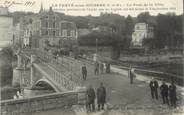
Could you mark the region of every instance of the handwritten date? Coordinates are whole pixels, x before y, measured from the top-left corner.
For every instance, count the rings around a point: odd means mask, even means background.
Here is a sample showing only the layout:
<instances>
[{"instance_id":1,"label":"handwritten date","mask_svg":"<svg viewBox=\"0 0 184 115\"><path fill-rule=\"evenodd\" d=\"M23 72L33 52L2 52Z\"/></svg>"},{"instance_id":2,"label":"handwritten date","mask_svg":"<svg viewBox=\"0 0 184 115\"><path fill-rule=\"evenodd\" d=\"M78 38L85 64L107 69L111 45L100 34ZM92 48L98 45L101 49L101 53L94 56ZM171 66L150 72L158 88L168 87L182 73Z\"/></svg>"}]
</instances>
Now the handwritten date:
<instances>
[{"instance_id":1,"label":"handwritten date","mask_svg":"<svg viewBox=\"0 0 184 115\"><path fill-rule=\"evenodd\" d=\"M5 5L3 6L10 7L14 5L22 5L28 7L33 7L31 6L35 5L35 1L28 1L22 2L12 1L6 0L6 2L5 0L3 4Z\"/></svg>"}]
</instances>

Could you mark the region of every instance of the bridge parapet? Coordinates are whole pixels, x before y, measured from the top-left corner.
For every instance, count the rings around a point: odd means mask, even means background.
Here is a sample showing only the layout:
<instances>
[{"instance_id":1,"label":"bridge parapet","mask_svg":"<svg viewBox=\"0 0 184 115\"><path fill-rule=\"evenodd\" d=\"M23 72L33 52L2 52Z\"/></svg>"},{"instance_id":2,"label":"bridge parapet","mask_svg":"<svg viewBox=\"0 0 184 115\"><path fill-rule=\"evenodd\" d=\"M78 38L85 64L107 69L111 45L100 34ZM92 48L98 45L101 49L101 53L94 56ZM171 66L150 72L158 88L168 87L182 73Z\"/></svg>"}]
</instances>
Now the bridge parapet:
<instances>
[{"instance_id":1,"label":"bridge parapet","mask_svg":"<svg viewBox=\"0 0 184 115\"><path fill-rule=\"evenodd\" d=\"M81 70L80 66L85 62L80 61L82 60L77 60L69 57L65 57L65 56L59 58L55 58L51 53L37 49L32 49L34 50L34 56L36 56L37 59L35 60L39 60L40 63L35 63L33 64L34 61L31 62L33 66L31 66L31 81L32 87L40 78L38 77L41 77L42 79L43 76L50 81L56 86L55 89L70 90L74 90L77 86L81 86ZM27 50L23 51L23 52L31 57L31 60L32 60L33 56L33 54L29 54L29 52L33 52L33 51L25 51ZM40 73L42 74L37 74L36 76L36 73ZM88 64L91 65L91 64L92 63Z\"/></svg>"},{"instance_id":2,"label":"bridge parapet","mask_svg":"<svg viewBox=\"0 0 184 115\"><path fill-rule=\"evenodd\" d=\"M42 73L41 74L55 85L57 90L56 91L62 90L63 91L72 90L76 90L74 89L78 86L80 86L80 84L75 82L70 79L70 74L66 75L68 74L64 74L60 72L59 72L49 65L47 64L42 64L41 66L38 64L34 64L34 68L38 71ZM37 79L33 80L33 84L35 84L37 80L35 80ZM37 77L41 75L36 75L38 76L35 78L40 79L38 78ZM34 73L39 73L35 71Z\"/></svg>"},{"instance_id":3,"label":"bridge parapet","mask_svg":"<svg viewBox=\"0 0 184 115\"><path fill-rule=\"evenodd\" d=\"M75 82L71 80L70 75L71 77L70 72L67 76L66 73L64 76L64 74L57 71L55 69L48 65L48 66L52 71L52 76L51 76L54 81L57 82L59 82L57 83L63 86L61 87L64 87L69 90L73 90L78 86L80 86L80 84Z\"/></svg>"},{"instance_id":4,"label":"bridge parapet","mask_svg":"<svg viewBox=\"0 0 184 115\"><path fill-rule=\"evenodd\" d=\"M63 93L57 93L44 95L32 97L24 99L20 99L12 100L14 99L9 100L1 101L1 115L25 115L40 111L45 111L51 109L53 109L62 108L66 106L79 105L83 105L85 104L86 96L86 91L82 90L84 91L79 90L81 91L75 91Z\"/></svg>"},{"instance_id":5,"label":"bridge parapet","mask_svg":"<svg viewBox=\"0 0 184 115\"><path fill-rule=\"evenodd\" d=\"M63 66L63 67L69 71L70 69L70 63L67 62L62 60L62 61L57 60L57 62L55 58L54 60L55 56L54 55L48 52L42 50L36 49L31 49L29 50L23 50L23 52L26 56L27 54L27 57L29 57L28 54L32 54L36 55L39 60L46 62L57 63L58 65L58 63ZM64 55L63 57L65 57Z\"/></svg>"}]
</instances>

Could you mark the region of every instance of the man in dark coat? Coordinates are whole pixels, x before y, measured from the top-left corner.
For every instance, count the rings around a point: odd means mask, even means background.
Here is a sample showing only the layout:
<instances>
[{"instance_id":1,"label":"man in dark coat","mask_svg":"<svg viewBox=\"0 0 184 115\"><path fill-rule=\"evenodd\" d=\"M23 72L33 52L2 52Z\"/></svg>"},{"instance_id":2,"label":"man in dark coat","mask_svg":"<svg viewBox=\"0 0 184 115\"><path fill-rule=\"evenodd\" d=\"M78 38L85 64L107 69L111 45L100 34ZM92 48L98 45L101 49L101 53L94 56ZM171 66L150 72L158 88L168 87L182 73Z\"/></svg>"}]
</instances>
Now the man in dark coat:
<instances>
[{"instance_id":1,"label":"man in dark coat","mask_svg":"<svg viewBox=\"0 0 184 115\"><path fill-rule=\"evenodd\" d=\"M176 92L176 87L173 81L172 83L169 87L169 95L171 106L174 106L176 109L176 103L177 99Z\"/></svg>"},{"instance_id":2,"label":"man in dark coat","mask_svg":"<svg viewBox=\"0 0 184 115\"><path fill-rule=\"evenodd\" d=\"M135 73L133 68L131 66L128 74L128 75L130 79L130 84L133 84L133 80L135 76Z\"/></svg>"},{"instance_id":3,"label":"man in dark coat","mask_svg":"<svg viewBox=\"0 0 184 115\"><path fill-rule=\"evenodd\" d=\"M156 98L158 101L158 89L157 91L158 87L158 83L153 77L149 85L150 86L152 99Z\"/></svg>"},{"instance_id":4,"label":"man in dark coat","mask_svg":"<svg viewBox=\"0 0 184 115\"><path fill-rule=\"evenodd\" d=\"M96 110L95 109L95 92L91 85L90 85L88 89L87 90L87 110L92 111Z\"/></svg>"},{"instance_id":5,"label":"man in dark coat","mask_svg":"<svg viewBox=\"0 0 184 115\"><path fill-rule=\"evenodd\" d=\"M102 109L103 110L104 109L104 105L106 101L106 91L105 87L104 87L102 82L101 81L100 86L97 90L97 100L98 106L98 110Z\"/></svg>"},{"instance_id":6,"label":"man in dark coat","mask_svg":"<svg viewBox=\"0 0 184 115\"><path fill-rule=\"evenodd\" d=\"M82 72L83 80L86 80L87 74L87 69L85 63L82 67Z\"/></svg>"},{"instance_id":7,"label":"man in dark coat","mask_svg":"<svg viewBox=\"0 0 184 115\"><path fill-rule=\"evenodd\" d=\"M100 69L102 75L104 70L104 65L101 61L100 65Z\"/></svg>"},{"instance_id":8,"label":"man in dark coat","mask_svg":"<svg viewBox=\"0 0 184 115\"><path fill-rule=\"evenodd\" d=\"M95 71L94 69L95 75L99 75L99 64L96 60L95 65Z\"/></svg>"},{"instance_id":9,"label":"man in dark coat","mask_svg":"<svg viewBox=\"0 0 184 115\"><path fill-rule=\"evenodd\" d=\"M165 84L164 80L162 84L160 87L161 94L163 102L163 104L167 103L169 106L168 95L168 86L169 85Z\"/></svg>"},{"instance_id":10,"label":"man in dark coat","mask_svg":"<svg viewBox=\"0 0 184 115\"><path fill-rule=\"evenodd\" d=\"M111 69L111 64L108 62L105 63L106 69L106 73L110 73Z\"/></svg>"}]
</instances>

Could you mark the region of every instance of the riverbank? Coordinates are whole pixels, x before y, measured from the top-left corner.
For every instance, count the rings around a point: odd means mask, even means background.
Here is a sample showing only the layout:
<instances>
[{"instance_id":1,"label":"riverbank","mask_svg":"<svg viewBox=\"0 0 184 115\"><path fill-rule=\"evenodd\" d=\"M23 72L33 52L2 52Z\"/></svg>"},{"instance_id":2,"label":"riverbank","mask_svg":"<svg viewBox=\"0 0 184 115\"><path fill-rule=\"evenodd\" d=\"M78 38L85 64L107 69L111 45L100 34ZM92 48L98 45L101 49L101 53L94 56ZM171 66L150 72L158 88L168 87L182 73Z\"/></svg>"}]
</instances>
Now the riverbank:
<instances>
[{"instance_id":1,"label":"riverbank","mask_svg":"<svg viewBox=\"0 0 184 115\"><path fill-rule=\"evenodd\" d=\"M56 92L52 89L48 89L44 87L40 88L42 87L38 87L33 89L24 88L24 91L22 93L24 98L29 97L41 95L46 94L54 93ZM20 88L18 87L8 86L4 86L0 88L1 97L0 100L4 100L13 99L13 96L17 94L17 91L20 91Z\"/></svg>"},{"instance_id":2,"label":"riverbank","mask_svg":"<svg viewBox=\"0 0 184 115\"><path fill-rule=\"evenodd\" d=\"M0 88L1 96L1 100L13 99L13 97L16 93L18 90L19 89L11 86L4 86Z\"/></svg>"}]
</instances>

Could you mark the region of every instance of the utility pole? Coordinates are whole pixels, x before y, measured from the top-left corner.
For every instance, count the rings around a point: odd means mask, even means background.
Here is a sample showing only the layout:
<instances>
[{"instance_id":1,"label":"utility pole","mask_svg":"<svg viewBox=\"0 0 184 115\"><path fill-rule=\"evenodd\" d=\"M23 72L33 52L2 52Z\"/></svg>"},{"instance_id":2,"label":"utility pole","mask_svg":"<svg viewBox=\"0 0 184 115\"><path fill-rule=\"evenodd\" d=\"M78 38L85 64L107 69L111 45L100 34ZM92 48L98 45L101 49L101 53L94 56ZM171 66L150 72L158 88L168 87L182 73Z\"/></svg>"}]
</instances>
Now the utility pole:
<instances>
[{"instance_id":1,"label":"utility pole","mask_svg":"<svg viewBox=\"0 0 184 115\"><path fill-rule=\"evenodd\" d=\"M98 38L96 38L96 54L97 56L98 44Z\"/></svg>"}]
</instances>

